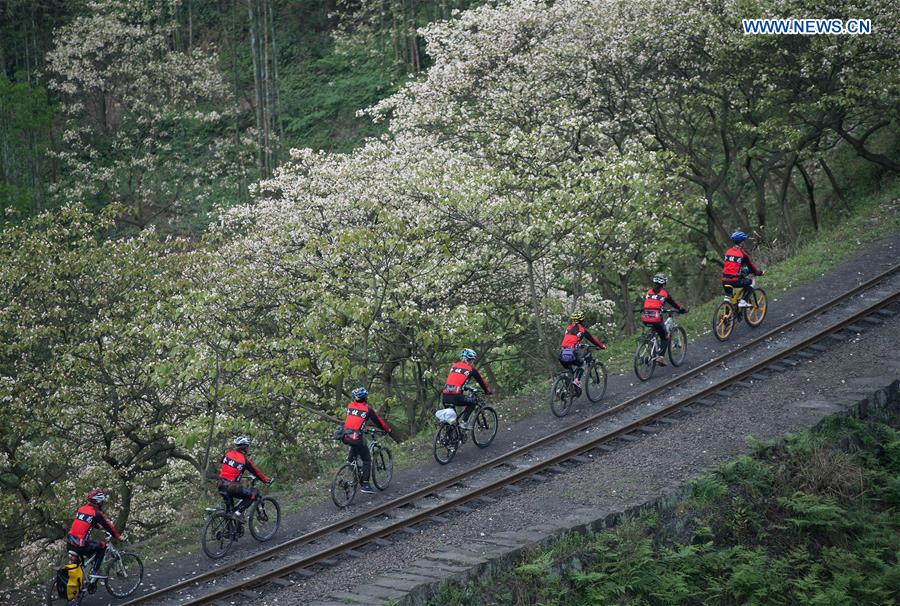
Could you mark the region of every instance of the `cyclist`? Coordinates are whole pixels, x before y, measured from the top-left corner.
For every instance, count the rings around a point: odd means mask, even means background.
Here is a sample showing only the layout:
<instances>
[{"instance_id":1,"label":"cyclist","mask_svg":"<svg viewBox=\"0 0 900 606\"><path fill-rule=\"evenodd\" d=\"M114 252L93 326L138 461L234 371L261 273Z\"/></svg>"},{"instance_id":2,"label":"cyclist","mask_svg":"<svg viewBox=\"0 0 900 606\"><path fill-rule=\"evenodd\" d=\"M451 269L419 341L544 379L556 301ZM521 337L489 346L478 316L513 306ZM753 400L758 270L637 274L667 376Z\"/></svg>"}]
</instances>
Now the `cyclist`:
<instances>
[{"instance_id":1,"label":"cyclist","mask_svg":"<svg viewBox=\"0 0 900 606\"><path fill-rule=\"evenodd\" d=\"M444 389L442 391L442 402L445 408L454 407L465 404L465 408L460 418L459 427L464 430L469 430L468 419L474 409L476 402L473 396L464 392L464 387L469 380L474 378L486 395L491 395L491 391L480 373L473 365L476 358L476 352L469 348L464 348L460 354L460 360L452 365L447 377Z\"/></svg>"},{"instance_id":2,"label":"cyclist","mask_svg":"<svg viewBox=\"0 0 900 606\"><path fill-rule=\"evenodd\" d=\"M116 540L120 540L120 535L110 521L102 511L103 503L108 500L108 496L102 489L94 488L86 494L86 503L78 508L67 535L68 549L86 558L95 555L90 580L88 584L88 592L93 593L96 589L96 585L99 578L106 578L99 575L99 571L105 554L106 542L93 540L90 537L91 532L95 527L104 529L113 536Z\"/></svg>"},{"instance_id":3,"label":"cyclist","mask_svg":"<svg viewBox=\"0 0 900 606\"><path fill-rule=\"evenodd\" d=\"M674 300L664 287L667 282L667 277L663 274L656 274L652 281L652 285L646 293L642 307L641 320L644 324L652 328L662 339L662 349L655 360L658 365L665 366L666 362L664 357L668 349L671 337L663 319L661 312L664 304L668 304L678 310L681 314L687 313L687 309Z\"/></svg>"},{"instance_id":4,"label":"cyclist","mask_svg":"<svg viewBox=\"0 0 900 606\"><path fill-rule=\"evenodd\" d=\"M234 448L226 453L223 457L217 487L227 501L232 500L236 497L241 499L233 511L233 516L239 521L244 511L258 498L258 488L241 485L241 480L246 470L261 481L270 484L272 480L260 471L248 457L248 450L251 444L251 437L244 435L235 438L233 442Z\"/></svg>"},{"instance_id":5,"label":"cyclist","mask_svg":"<svg viewBox=\"0 0 900 606\"><path fill-rule=\"evenodd\" d=\"M586 339L600 349L605 349L605 345L588 331L584 325L585 315L581 312L574 312L570 318L571 322L566 328L560 347L559 360L563 367L567 368L576 367L573 383L580 389L581 385L580 379L585 369L585 361L576 347L581 343L582 339Z\"/></svg>"},{"instance_id":6,"label":"cyclist","mask_svg":"<svg viewBox=\"0 0 900 606\"><path fill-rule=\"evenodd\" d=\"M748 238L747 234L741 231L737 231L730 235L734 245L725 252L722 279L723 286L727 285L735 288L740 287L744 288L737 306L744 308L752 305L746 300L750 297L752 281L747 275L751 273L757 276L762 276L763 272L754 265L746 251L743 250L743 244Z\"/></svg>"},{"instance_id":7,"label":"cyclist","mask_svg":"<svg viewBox=\"0 0 900 606\"><path fill-rule=\"evenodd\" d=\"M347 459L351 463L357 455L363 460L362 475L363 479L359 489L364 493L375 493L370 483L371 456L365 440L365 426L370 419L384 431L390 435L392 429L367 402L368 392L364 387L358 387L351 392L352 400L348 405L347 412L343 427L345 432L341 440L351 448Z\"/></svg>"}]
</instances>

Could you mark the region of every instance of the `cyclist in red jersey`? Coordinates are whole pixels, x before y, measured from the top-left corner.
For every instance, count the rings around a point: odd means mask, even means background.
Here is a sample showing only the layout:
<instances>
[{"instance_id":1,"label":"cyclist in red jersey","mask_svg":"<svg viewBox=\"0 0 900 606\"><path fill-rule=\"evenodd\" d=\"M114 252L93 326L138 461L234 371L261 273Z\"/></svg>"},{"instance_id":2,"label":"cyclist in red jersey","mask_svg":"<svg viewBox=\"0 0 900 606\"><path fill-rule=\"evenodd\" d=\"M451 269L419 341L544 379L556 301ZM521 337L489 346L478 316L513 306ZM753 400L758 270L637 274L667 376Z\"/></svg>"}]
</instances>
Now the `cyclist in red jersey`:
<instances>
[{"instance_id":1,"label":"cyclist in red jersey","mask_svg":"<svg viewBox=\"0 0 900 606\"><path fill-rule=\"evenodd\" d=\"M258 497L258 489L240 484L245 470L263 482L270 484L272 480L260 471L247 455L251 440L250 436L239 436L234 439L234 449L227 451L223 457L217 487L230 506L236 497L242 500L233 509L233 514L237 519Z\"/></svg>"},{"instance_id":2,"label":"cyclist in red jersey","mask_svg":"<svg viewBox=\"0 0 900 606\"><path fill-rule=\"evenodd\" d=\"M577 348L583 339L587 339L591 343L601 349L605 349L605 345L588 331L584 325L585 315L580 312L576 312L571 315L571 322L566 328L560 345L559 360L563 367L567 368L576 367L573 383L580 389L581 381L585 368L585 362Z\"/></svg>"},{"instance_id":3,"label":"cyclist in red jersey","mask_svg":"<svg viewBox=\"0 0 900 606\"><path fill-rule=\"evenodd\" d=\"M367 402L368 392L364 387L358 387L351 392L353 400L348 404L347 413L343 426L344 430L342 441L350 447L348 461L352 461L358 455L363 461L362 475L363 479L360 485L360 490L364 493L375 493L370 483L371 461L371 455L367 446L364 433L366 425L370 420L386 433L391 434L391 428Z\"/></svg>"},{"instance_id":4,"label":"cyclist in red jersey","mask_svg":"<svg viewBox=\"0 0 900 606\"><path fill-rule=\"evenodd\" d=\"M473 365L477 356L474 350L465 347L460 354L460 361L453 364L448 374L442 394L442 402L445 408L453 407L455 409L457 405L466 405L460 419L459 427L463 429L468 429L468 419L474 409L476 402L470 394L466 394L463 389L470 379L474 378L486 395L491 395L491 391L481 374Z\"/></svg>"},{"instance_id":5,"label":"cyclist in red jersey","mask_svg":"<svg viewBox=\"0 0 900 606\"><path fill-rule=\"evenodd\" d=\"M743 250L743 243L749 238L743 231L737 231L730 235L734 246L725 251L722 278L723 286L727 285L736 288L741 287L743 290L738 307L750 307L748 300L751 291L752 279L747 276L751 273L757 276L762 276L763 272L754 265L746 251Z\"/></svg>"},{"instance_id":6,"label":"cyclist in red jersey","mask_svg":"<svg viewBox=\"0 0 900 606\"><path fill-rule=\"evenodd\" d=\"M88 592L93 593L96 588L97 580L103 578L99 574L106 548L106 542L94 540L90 538L91 533L94 528L103 528L117 540L121 539L119 533L102 511L103 503L108 500L108 496L102 489L95 488L86 494L86 503L79 507L67 535L67 541L68 549L88 559L92 554L96 555L90 575L91 579L88 584Z\"/></svg>"},{"instance_id":7,"label":"cyclist in red jersey","mask_svg":"<svg viewBox=\"0 0 900 606\"><path fill-rule=\"evenodd\" d=\"M664 304L668 304L678 310L681 314L687 313L687 309L675 301L664 287L667 282L667 277L662 274L656 274L653 279L653 284L646 294L643 303L641 317L642 322L660 335L663 344L662 349L655 361L658 365L665 366L666 362L664 357L668 349L671 337L663 319L661 312Z\"/></svg>"}]
</instances>

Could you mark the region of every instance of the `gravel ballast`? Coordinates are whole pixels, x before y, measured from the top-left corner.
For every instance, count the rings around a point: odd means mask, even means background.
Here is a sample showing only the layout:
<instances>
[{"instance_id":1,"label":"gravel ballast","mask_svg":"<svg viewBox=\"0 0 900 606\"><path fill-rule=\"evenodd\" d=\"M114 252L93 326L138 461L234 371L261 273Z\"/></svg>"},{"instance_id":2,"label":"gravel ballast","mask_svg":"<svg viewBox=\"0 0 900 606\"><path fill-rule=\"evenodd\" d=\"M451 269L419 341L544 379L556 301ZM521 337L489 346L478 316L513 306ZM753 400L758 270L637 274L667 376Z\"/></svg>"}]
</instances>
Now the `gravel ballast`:
<instances>
[{"instance_id":1,"label":"gravel ballast","mask_svg":"<svg viewBox=\"0 0 900 606\"><path fill-rule=\"evenodd\" d=\"M454 515L448 523L433 525L408 538L394 540L393 546L368 553L364 559L349 559L290 588L266 594L261 603L274 605L298 605L326 599L340 587L349 588L368 582L387 572L402 572L409 563L443 549L470 546L472 542L502 531L525 531L538 525L559 523L573 511L594 508L598 518L651 500L660 493L668 492L726 460L750 451L746 436L764 440L775 439L810 426L849 403L900 376L900 361L896 356L900 329L900 320L896 316L877 327L831 345L828 350L784 372L739 390L729 400L717 399L713 406L695 408L695 412L659 431L619 445L610 452L565 473L546 477L543 483L524 485L517 492L505 492L495 504L483 504L470 514Z\"/></svg>"}]
</instances>

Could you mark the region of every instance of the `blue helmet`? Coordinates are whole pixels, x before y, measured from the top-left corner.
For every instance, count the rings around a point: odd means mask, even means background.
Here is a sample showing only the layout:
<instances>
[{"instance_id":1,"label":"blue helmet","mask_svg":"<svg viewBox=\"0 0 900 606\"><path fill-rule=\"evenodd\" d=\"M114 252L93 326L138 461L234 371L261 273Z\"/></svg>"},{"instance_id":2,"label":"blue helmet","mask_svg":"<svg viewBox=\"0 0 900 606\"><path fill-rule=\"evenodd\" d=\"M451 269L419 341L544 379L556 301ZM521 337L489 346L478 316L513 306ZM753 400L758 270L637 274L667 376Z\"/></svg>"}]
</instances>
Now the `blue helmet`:
<instances>
[{"instance_id":1,"label":"blue helmet","mask_svg":"<svg viewBox=\"0 0 900 606\"><path fill-rule=\"evenodd\" d=\"M737 231L732 233L730 237L734 243L738 243L742 242L748 239L747 234L742 231Z\"/></svg>"},{"instance_id":2,"label":"blue helmet","mask_svg":"<svg viewBox=\"0 0 900 606\"><path fill-rule=\"evenodd\" d=\"M362 402L366 400L368 396L368 391L363 387L358 387L351 392L351 395L354 401Z\"/></svg>"},{"instance_id":3,"label":"blue helmet","mask_svg":"<svg viewBox=\"0 0 900 606\"><path fill-rule=\"evenodd\" d=\"M477 357L475 351L469 348L464 348L460 354L460 358L469 362L474 361Z\"/></svg>"}]
</instances>

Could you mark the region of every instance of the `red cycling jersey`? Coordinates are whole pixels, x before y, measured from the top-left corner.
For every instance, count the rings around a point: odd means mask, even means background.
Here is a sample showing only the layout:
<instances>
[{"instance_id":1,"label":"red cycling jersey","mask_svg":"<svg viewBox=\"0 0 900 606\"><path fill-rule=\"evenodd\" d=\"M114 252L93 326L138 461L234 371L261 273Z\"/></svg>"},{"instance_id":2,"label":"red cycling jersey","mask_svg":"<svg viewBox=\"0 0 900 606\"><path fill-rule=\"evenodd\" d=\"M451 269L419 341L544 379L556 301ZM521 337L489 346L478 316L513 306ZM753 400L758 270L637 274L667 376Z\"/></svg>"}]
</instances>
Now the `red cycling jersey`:
<instances>
[{"instance_id":1,"label":"red cycling jersey","mask_svg":"<svg viewBox=\"0 0 900 606\"><path fill-rule=\"evenodd\" d=\"M749 256L744 250L736 246L734 246L725 251L722 277L722 281L727 283L738 281L741 277L741 269L746 265L754 275L761 275L761 273L752 262Z\"/></svg>"},{"instance_id":2,"label":"red cycling jersey","mask_svg":"<svg viewBox=\"0 0 900 606\"><path fill-rule=\"evenodd\" d=\"M662 315L660 312L664 304L666 303L679 310L683 309L682 306L675 301L663 287L658 290L651 288L646 293L642 309L641 320L646 323L657 323L662 321Z\"/></svg>"},{"instance_id":3,"label":"red cycling jersey","mask_svg":"<svg viewBox=\"0 0 900 606\"><path fill-rule=\"evenodd\" d=\"M79 508L76 513L75 518L69 530L67 539L69 543L77 546L82 547L87 543L90 533L94 527L99 527L104 529L112 535L115 539L120 539L119 534L108 519L99 508L93 504L87 503Z\"/></svg>"},{"instance_id":4,"label":"red cycling jersey","mask_svg":"<svg viewBox=\"0 0 900 606\"><path fill-rule=\"evenodd\" d=\"M598 347L603 348L603 344L595 337L580 323L571 323L566 329L560 347L574 348L580 343L583 338L588 340Z\"/></svg>"},{"instance_id":5,"label":"red cycling jersey","mask_svg":"<svg viewBox=\"0 0 900 606\"><path fill-rule=\"evenodd\" d=\"M371 419L381 429L386 432L390 433L391 429L387 422L382 419L373 408L365 402L352 401L348 404L347 413L343 427L353 433L345 436L345 440L356 441L360 439L362 433L365 429L367 422Z\"/></svg>"},{"instance_id":6,"label":"red cycling jersey","mask_svg":"<svg viewBox=\"0 0 900 606\"><path fill-rule=\"evenodd\" d=\"M479 371L466 362L461 361L453 364L448 375L442 394L449 395L458 394L462 393L463 388L470 378L474 378L480 386L486 395L490 395L491 392Z\"/></svg>"},{"instance_id":7,"label":"red cycling jersey","mask_svg":"<svg viewBox=\"0 0 900 606\"><path fill-rule=\"evenodd\" d=\"M245 470L247 470L252 474L264 482L268 482L269 478L262 473L243 452L235 449L227 452L223 457L219 479L230 482L239 482Z\"/></svg>"}]
</instances>

